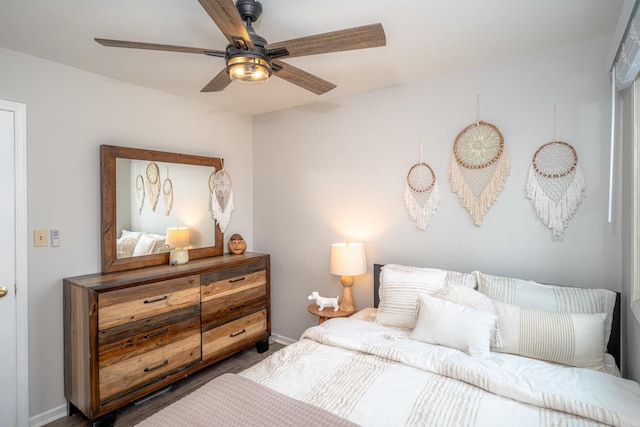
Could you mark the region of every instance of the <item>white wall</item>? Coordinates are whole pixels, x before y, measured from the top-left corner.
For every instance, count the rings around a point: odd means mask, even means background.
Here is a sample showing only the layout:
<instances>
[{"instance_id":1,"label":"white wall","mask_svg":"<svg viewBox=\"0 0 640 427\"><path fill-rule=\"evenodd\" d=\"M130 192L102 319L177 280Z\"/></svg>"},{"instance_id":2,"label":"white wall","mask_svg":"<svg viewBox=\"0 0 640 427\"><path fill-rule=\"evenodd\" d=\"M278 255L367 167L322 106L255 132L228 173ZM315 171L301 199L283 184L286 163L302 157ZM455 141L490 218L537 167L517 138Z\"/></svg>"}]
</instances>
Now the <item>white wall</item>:
<instances>
[{"instance_id":1,"label":"white wall","mask_svg":"<svg viewBox=\"0 0 640 427\"><path fill-rule=\"evenodd\" d=\"M605 64L610 39L589 43L440 76L432 79L254 117L254 163L254 250L271 253L272 271L272 323L274 332L295 339L318 319L306 312L307 296L313 289L328 297L342 292L338 277L329 274L329 251L332 242L349 240L364 242L370 268L367 276L358 276L353 289L357 307L372 305L372 263L401 263L466 271L475 270L547 282L621 290L621 243L618 218L612 225L607 223L609 110L609 81ZM479 227L475 226L449 186L447 175L455 135L476 120L476 94L480 94L480 119L495 124L502 132L511 161L511 173L498 200ZM537 218L523 188L535 149L553 139L553 104L558 105L556 138L575 146L586 181L585 197L561 242L552 241L551 234ZM403 203L404 180L410 167L419 161L419 142L424 139L423 160L434 168L441 192L441 205L426 232L420 232L409 218Z\"/></svg>"},{"instance_id":2,"label":"white wall","mask_svg":"<svg viewBox=\"0 0 640 427\"><path fill-rule=\"evenodd\" d=\"M240 232L252 248L252 132L250 116L218 111L211 107L32 57L0 49L0 98L27 104L28 162L28 228L59 228L61 239L60 248L30 248L28 255L30 377L30 415L38 415L64 405L62 283L64 277L99 272L101 267L100 240L100 205L99 144L120 145L226 158L225 166L234 180L234 214L227 232Z\"/></svg>"}]
</instances>

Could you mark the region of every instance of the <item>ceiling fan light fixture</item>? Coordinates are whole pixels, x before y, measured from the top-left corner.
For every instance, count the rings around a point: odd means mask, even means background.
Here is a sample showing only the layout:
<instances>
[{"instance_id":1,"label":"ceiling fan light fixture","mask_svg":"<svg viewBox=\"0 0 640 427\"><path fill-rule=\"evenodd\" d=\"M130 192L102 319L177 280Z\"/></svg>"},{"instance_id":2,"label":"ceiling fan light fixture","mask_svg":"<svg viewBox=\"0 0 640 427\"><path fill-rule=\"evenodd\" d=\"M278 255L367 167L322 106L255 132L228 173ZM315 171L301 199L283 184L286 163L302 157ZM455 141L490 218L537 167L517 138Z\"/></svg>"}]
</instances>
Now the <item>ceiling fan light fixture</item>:
<instances>
[{"instance_id":1,"label":"ceiling fan light fixture","mask_svg":"<svg viewBox=\"0 0 640 427\"><path fill-rule=\"evenodd\" d=\"M227 63L227 68L230 78L233 82L246 83L255 83L266 82L273 72L269 63L269 62L261 58L241 56L237 56L229 59Z\"/></svg>"}]
</instances>

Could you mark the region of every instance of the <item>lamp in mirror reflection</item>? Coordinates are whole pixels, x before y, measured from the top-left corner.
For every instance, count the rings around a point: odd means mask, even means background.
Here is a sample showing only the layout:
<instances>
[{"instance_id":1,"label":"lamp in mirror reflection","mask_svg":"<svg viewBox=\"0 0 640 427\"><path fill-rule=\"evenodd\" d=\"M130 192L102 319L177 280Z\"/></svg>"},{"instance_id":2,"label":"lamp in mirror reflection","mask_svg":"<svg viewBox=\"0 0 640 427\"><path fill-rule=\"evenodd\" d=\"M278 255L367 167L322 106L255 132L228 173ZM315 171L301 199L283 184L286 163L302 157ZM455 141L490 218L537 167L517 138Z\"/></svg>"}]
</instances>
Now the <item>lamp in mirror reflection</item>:
<instances>
[{"instance_id":1,"label":"lamp in mirror reflection","mask_svg":"<svg viewBox=\"0 0 640 427\"><path fill-rule=\"evenodd\" d=\"M343 291L340 303L340 310L348 312L355 312L355 304L351 288L355 281L354 276L367 273L367 267L364 246L362 243L345 242L346 243L336 243L331 246L330 267L331 274L337 275L341 276L340 280L343 287Z\"/></svg>"},{"instance_id":2,"label":"lamp in mirror reflection","mask_svg":"<svg viewBox=\"0 0 640 427\"><path fill-rule=\"evenodd\" d=\"M166 236L166 245L172 248L169 261L170 265L177 265L186 264L189 259L188 249L186 249L189 245L189 228L185 227L172 227L167 229Z\"/></svg>"}]
</instances>

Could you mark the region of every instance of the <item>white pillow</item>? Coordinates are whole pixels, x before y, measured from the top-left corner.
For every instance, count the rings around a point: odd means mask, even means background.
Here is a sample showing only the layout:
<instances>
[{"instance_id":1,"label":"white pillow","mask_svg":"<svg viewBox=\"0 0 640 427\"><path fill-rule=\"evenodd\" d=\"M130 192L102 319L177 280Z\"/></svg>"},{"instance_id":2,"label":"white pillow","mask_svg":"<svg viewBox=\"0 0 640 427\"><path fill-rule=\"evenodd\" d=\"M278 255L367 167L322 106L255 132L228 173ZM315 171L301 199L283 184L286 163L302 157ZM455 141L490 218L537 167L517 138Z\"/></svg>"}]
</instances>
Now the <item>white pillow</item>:
<instances>
[{"instance_id":1,"label":"white pillow","mask_svg":"<svg viewBox=\"0 0 640 427\"><path fill-rule=\"evenodd\" d=\"M159 248L163 247L165 244L166 237L162 235L154 234L149 234L143 233L140 237L133 251L132 256L136 256L143 255L152 254L157 252Z\"/></svg>"},{"instance_id":2,"label":"white pillow","mask_svg":"<svg viewBox=\"0 0 640 427\"><path fill-rule=\"evenodd\" d=\"M497 316L493 301L485 295L473 289L463 286L452 286L454 287L444 288L433 295L435 296L453 303L487 311ZM492 335L491 345L494 347L501 347L504 345L498 322L496 321Z\"/></svg>"},{"instance_id":3,"label":"white pillow","mask_svg":"<svg viewBox=\"0 0 640 427\"><path fill-rule=\"evenodd\" d=\"M542 310L578 313L605 313L606 317L603 335L603 341L606 349L611 333L611 328L616 297L615 292L603 289L590 289L542 284L532 281L490 275L476 271L475 273L478 284L478 290L492 299L514 305Z\"/></svg>"},{"instance_id":4,"label":"white pillow","mask_svg":"<svg viewBox=\"0 0 640 427\"><path fill-rule=\"evenodd\" d=\"M142 232L134 231L129 231L125 229L123 229L121 233L121 238L130 238L139 239L143 233Z\"/></svg>"},{"instance_id":5,"label":"white pillow","mask_svg":"<svg viewBox=\"0 0 640 427\"><path fill-rule=\"evenodd\" d=\"M122 237L117 240L117 259L131 257L139 239L134 237Z\"/></svg>"},{"instance_id":6,"label":"white pillow","mask_svg":"<svg viewBox=\"0 0 640 427\"><path fill-rule=\"evenodd\" d=\"M488 311L457 304L424 294L419 300L419 311L417 323L410 336L411 339L452 348L462 351L474 357L490 358L490 345L491 337L497 317Z\"/></svg>"},{"instance_id":7,"label":"white pillow","mask_svg":"<svg viewBox=\"0 0 640 427\"><path fill-rule=\"evenodd\" d=\"M376 323L382 325L410 329L414 328L417 316L417 306L418 298L422 295L432 294L444 287L447 272L443 270L409 267L397 269L395 265L390 267L384 266L381 272L381 280L379 292L380 300L376 317Z\"/></svg>"},{"instance_id":8,"label":"white pillow","mask_svg":"<svg viewBox=\"0 0 640 427\"><path fill-rule=\"evenodd\" d=\"M505 346L495 351L514 354L579 367L604 370L604 356L606 348L602 339L606 315L602 313L591 314L583 313L553 312L517 306L500 302L493 301L498 315Z\"/></svg>"}]
</instances>

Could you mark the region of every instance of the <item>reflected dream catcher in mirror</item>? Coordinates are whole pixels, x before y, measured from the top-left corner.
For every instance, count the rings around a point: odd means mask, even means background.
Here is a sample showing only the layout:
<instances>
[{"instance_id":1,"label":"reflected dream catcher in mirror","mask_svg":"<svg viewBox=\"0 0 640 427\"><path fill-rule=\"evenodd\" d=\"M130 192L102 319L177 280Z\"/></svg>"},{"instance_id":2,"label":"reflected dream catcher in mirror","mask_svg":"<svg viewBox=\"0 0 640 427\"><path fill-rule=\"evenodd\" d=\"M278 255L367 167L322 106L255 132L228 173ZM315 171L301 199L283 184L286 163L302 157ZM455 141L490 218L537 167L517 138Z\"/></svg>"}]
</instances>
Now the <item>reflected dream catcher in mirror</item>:
<instances>
[{"instance_id":1,"label":"reflected dream catcher in mirror","mask_svg":"<svg viewBox=\"0 0 640 427\"><path fill-rule=\"evenodd\" d=\"M224 167L224 161L221 169L213 172L209 178L209 190L210 194L209 207L212 216L217 222L222 232L224 232L229 224L231 218L231 214L234 209L233 198L233 190L231 177Z\"/></svg>"}]
</instances>

